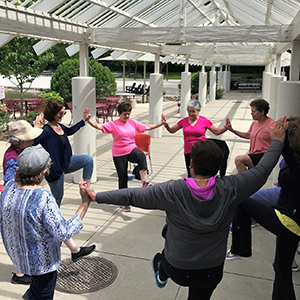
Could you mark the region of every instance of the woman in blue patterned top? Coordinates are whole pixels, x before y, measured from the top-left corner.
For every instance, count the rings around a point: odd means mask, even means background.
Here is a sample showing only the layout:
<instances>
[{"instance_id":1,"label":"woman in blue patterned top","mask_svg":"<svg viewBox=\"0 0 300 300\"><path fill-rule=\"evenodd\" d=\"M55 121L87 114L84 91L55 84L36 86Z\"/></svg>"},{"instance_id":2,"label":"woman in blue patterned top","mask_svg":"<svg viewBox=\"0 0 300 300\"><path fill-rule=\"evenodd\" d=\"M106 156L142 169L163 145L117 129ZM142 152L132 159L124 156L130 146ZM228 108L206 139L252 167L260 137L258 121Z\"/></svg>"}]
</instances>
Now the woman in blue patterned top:
<instances>
[{"instance_id":1,"label":"woman in blue patterned top","mask_svg":"<svg viewBox=\"0 0 300 300\"><path fill-rule=\"evenodd\" d=\"M41 184L45 176L49 171L51 161L49 153L41 146L28 147L18 156L17 161L18 165L15 176L15 180L11 180L6 183L2 192L0 204L0 223L2 239L6 250L16 268L25 274L32 275L32 281L30 287L22 298L27 299L48 300L53 298L57 274L57 270L61 261L61 254L60 249L61 243L67 241L83 227L82 220L88 208L90 202L87 196L82 195L82 202L77 211L69 221L65 220L52 194L41 186Z\"/></svg>"}]
</instances>

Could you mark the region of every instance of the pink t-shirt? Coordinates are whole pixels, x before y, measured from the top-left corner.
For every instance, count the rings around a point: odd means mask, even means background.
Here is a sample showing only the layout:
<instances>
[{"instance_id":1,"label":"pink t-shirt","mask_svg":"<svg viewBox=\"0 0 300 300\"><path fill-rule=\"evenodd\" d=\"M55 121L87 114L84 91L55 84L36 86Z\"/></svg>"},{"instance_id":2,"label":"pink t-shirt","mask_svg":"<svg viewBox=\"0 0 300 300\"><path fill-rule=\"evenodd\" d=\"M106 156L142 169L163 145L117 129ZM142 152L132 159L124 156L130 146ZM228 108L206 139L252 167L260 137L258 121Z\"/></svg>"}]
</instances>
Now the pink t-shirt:
<instances>
[{"instance_id":1,"label":"pink t-shirt","mask_svg":"<svg viewBox=\"0 0 300 300\"><path fill-rule=\"evenodd\" d=\"M104 133L111 133L113 138L112 156L121 156L129 154L133 149L137 147L135 143L135 133L142 133L146 130L147 126L135 120L129 119L126 123L122 122L118 120L107 122L101 125Z\"/></svg>"},{"instance_id":2,"label":"pink t-shirt","mask_svg":"<svg viewBox=\"0 0 300 300\"><path fill-rule=\"evenodd\" d=\"M250 143L249 154L264 153L267 151L270 145L271 141L270 137L267 131L267 129L269 129L274 126L275 126L276 122L276 121L269 117L265 120L265 121L261 122L254 120L251 125L248 131L250 135Z\"/></svg>"},{"instance_id":3,"label":"pink t-shirt","mask_svg":"<svg viewBox=\"0 0 300 300\"><path fill-rule=\"evenodd\" d=\"M191 153L192 147L192 145L196 142L201 139L206 141L206 135L205 137L206 130L212 126L213 124L211 121L206 118L202 116L199 116L197 123L193 126L189 123L189 117L187 117L181 120L177 123L180 128L183 128L184 142L184 153Z\"/></svg>"}]
</instances>

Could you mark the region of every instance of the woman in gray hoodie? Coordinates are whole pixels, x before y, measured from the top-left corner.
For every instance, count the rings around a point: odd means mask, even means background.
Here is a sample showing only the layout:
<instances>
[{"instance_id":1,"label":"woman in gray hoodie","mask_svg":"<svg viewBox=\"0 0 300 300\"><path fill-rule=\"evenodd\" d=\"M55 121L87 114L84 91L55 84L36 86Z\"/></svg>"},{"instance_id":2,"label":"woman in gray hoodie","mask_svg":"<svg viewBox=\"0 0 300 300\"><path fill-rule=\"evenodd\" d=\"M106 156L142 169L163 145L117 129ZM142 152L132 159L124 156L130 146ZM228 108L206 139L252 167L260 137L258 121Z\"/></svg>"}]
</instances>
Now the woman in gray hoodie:
<instances>
[{"instance_id":1,"label":"woman in gray hoodie","mask_svg":"<svg viewBox=\"0 0 300 300\"><path fill-rule=\"evenodd\" d=\"M245 172L235 175L219 177L217 174L223 159L223 154L217 145L212 141L205 141L201 140L193 144L190 167L192 177L181 180L172 180L154 185L145 189L133 188L96 193L86 186L84 182L80 183L81 191L87 193L93 201L118 205L130 205L146 209L158 209L166 212L166 224L163 231L163 235L165 239L165 245L162 253L157 253L154 258L152 264L154 270L156 285L164 288L169 277L177 284L189 287L189 293L188 300L200 299L204 300L209 299L222 278L229 228L233 215L238 204L263 186L276 163L284 147L285 130L287 126L286 117L281 117L270 134L272 141L269 149L257 166Z\"/></svg>"}]
</instances>

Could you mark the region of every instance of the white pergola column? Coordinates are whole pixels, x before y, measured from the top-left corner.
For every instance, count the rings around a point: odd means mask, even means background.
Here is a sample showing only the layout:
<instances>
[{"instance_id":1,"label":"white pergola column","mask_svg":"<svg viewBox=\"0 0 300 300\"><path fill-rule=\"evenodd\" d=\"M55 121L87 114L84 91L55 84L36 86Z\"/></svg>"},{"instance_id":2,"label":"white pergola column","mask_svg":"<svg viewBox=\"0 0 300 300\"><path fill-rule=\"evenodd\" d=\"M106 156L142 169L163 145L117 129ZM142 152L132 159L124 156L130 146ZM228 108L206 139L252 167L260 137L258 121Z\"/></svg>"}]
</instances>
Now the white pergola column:
<instances>
[{"instance_id":1,"label":"white pergola column","mask_svg":"<svg viewBox=\"0 0 300 300\"><path fill-rule=\"evenodd\" d=\"M282 54L277 54L276 57L276 70L275 74L277 75L281 75L281 58Z\"/></svg>"},{"instance_id":2,"label":"white pergola column","mask_svg":"<svg viewBox=\"0 0 300 300\"><path fill-rule=\"evenodd\" d=\"M191 97L191 74L192 73L188 72L188 58L186 61L185 68L185 72L182 72L181 75L181 91L180 110L180 118L183 118L187 116L187 104Z\"/></svg>"},{"instance_id":3,"label":"white pergola column","mask_svg":"<svg viewBox=\"0 0 300 300\"><path fill-rule=\"evenodd\" d=\"M88 44L84 43L81 43L80 46L79 54L80 70L80 76L88 76L89 74L89 63L88 48L89 48Z\"/></svg>"},{"instance_id":4,"label":"white pergola column","mask_svg":"<svg viewBox=\"0 0 300 300\"><path fill-rule=\"evenodd\" d=\"M125 94L126 90L126 84L125 79L126 69L126 65L124 60L123 63L123 91Z\"/></svg>"},{"instance_id":5,"label":"white pergola column","mask_svg":"<svg viewBox=\"0 0 300 300\"><path fill-rule=\"evenodd\" d=\"M72 77L72 87L73 119L75 124L82 119L83 115L83 111L87 106L90 110L92 119L95 119L96 107L96 101L95 78L91 77ZM88 154L93 158L94 164L94 169L91 181L93 183L97 181L97 158L96 154L97 150L96 143L96 129L92 128L89 124L87 124L77 132L74 134L73 141L73 150L75 155L84 154ZM82 179L82 169L74 173L74 182L79 183Z\"/></svg>"},{"instance_id":6,"label":"white pergola column","mask_svg":"<svg viewBox=\"0 0 300 300\"><path fill-rule=\"evenodd\" d=\"M293 116L300 116L300 103L299 99L300 91L300 81L283 81L279 83L278 92L278 97L279 101L277 109L277 114L276 119L285 115L288 117Z\"/></svg>"},{"instance_id":7,"label":"white pergola column","mask_svg":"<svg viewBox=\"0 0 300 300\"><path fill-rule=\"evenodd\" d=\"M269 84L270 89L269 94L270 97L269 98L270 110L268 115L272 118L276 120L277 116L277 108L283 101L278 96L278 88L281 81L286 81L286 77L277 75L274 75L270 77L270 86Z\"/></svg>"},{"instance_id":8,"label":"white pergola column","mask_svg":"<svg viewBox=\"0 0 300 300\"><path fill-rule=\"evenodd\" d=\"M265 71L263 72L262 89L262 95L263 99L264 99L269 102L270 98L270 82L271 78L273 75L273 73L271 73L271 64L269 64L265 66Z\"/></svg>"},{"instance_id":9,"label":"white pergola column","mask_svg":"<svg viewBox=\"0 0 300 300\"><path fill-rule=\"evenodd\" d=\"M159 54L155 54L154 73L150 74L150 90L149 113L149 124L156 124L161 122L161 116L163 108L163 74L159 74L159 68L160 58ZM149 132L152 138L161 137L162 135L162 127L159 127Z\"/></svg>"},{"instance_id":10,"label":"white pergola column","mask_svg":"<svg viewBox=\"0 0 300 300\"><path fill-rule=\"evenodd\" d=\"M292 45L291 61L290 68L290 81L299 81L299 76L300 58L300 41L295 42L295 40Z\"/></svg>"},{"instance_id":11,"label":"white pergola column","mask_svg":"<svg viewBox=\"0 0 300 300\"><path fill-rule=\"evenodd\" d=\"M210 72L210 83L209 100L211 101L215 101L216 99L216 77L215 64L213 64L212 69Z\"/></svg>"},{"instance_id":12,"label":"white pergola column","mask_svg":"<svg viewBox=\"0 0 300 300\"><path fill-rule=\"evenodd\" d=\"M223 71L223 88L225 92L227 92L231 89L230 88L231 72L228 70L228 66L226 66L225 69L225 71Z\"/></svg>"},{"instance_id":13,"label":"white pergola column","mask_svg":"<svg viewBox=\"0 0 300 300\"><path fill-rule=\"evenodd\" d=\"M203 61L202 65L202 69L200 73L199 71L199 84L198 99L200 103L202 108L204 108L206 105L207 87L207 74L205 71L205 64Z\"/></svg>"}]
</instances>

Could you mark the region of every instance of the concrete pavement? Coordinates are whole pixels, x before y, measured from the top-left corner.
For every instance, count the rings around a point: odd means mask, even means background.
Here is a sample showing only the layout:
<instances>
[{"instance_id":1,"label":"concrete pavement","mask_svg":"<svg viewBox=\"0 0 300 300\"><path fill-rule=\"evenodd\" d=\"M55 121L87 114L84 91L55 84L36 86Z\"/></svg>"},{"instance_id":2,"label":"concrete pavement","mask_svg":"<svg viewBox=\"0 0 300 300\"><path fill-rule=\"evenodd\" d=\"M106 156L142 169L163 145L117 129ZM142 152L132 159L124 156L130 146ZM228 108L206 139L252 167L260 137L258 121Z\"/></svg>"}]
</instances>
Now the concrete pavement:
<instances>
[{"instance_id":1,"label":"concrete pavement","mask_svg":"<svg viewBox=\"0 0 300 300\"><path fill-rule=\"evenodd\" d=\"M98 246L92 256L105 258L111 261L117 266L118 275L115 281L106 288L96 292L77 295L55 291L55 299L86 300L90 299L119 300L152 300L156 299L171 300L183 300L187 298L187 289L178 286L170 280L164 289L160 289L155 286L151 263L154 254L163 248L163 239L161 235L161 230L165 222L165 213L158 211L133 208L130 213L125 213L118 206L92 203L85 217L83 230L73 238L80 245L90 245L94 243ZM259 300L271 299L272 286L274 275L272 265L275 247L275 237L259 226L253 229L253 255L250 259L233 261L226 261L223 279L212 296L211 300ZM151 139L151 154L154 172L149 179L153 184L172 179L183 178L186 174L183 153L183 143L182 130L171 136L163 127L163 137ZM252 120L250 113L249 101L261 95L248 93L230 92L224 95L224 99L211 102L200 112L218 126L224 126L226 116L230 117L234 128L243 131L248 130ZM97 170L98 182L92 185L95 190L104 191L117 188L117 178L111 155L112 137L99 131L97 135ZM9 283L14 268L5 251L1 239L0 246L0 298L7 300L20 299L27 287ZM77 184L72 183L72 175L66 175L65 188L65 193L61 209L67 219L71 217L78 207L80 200ZM246 153L249 147L249 141L240 139L228 131L217 138L226 140L230 149L230 156L228 162L227 174L235 174L234 158L238 155ZM163 110L169 123L174 124L180 119L176 102L163 102ZM138 104L132 113L132 118L148 124L148 113L149 103ZM300 272L293 274L296 293L300 298ZM70 258L70 251L62 244L62 260ZM8 144L0 141L0 161ZM129 187L140 187L140 181L134 180L129 181ZM265 186L270 188L273 183L272 176ZM67 114L64 121L68 124ZM230 235L228 244L232 243ZM214 137L208 132L208 137ZM2 164L0 172L2 175Z\"/></svg>"}]
</instances>

